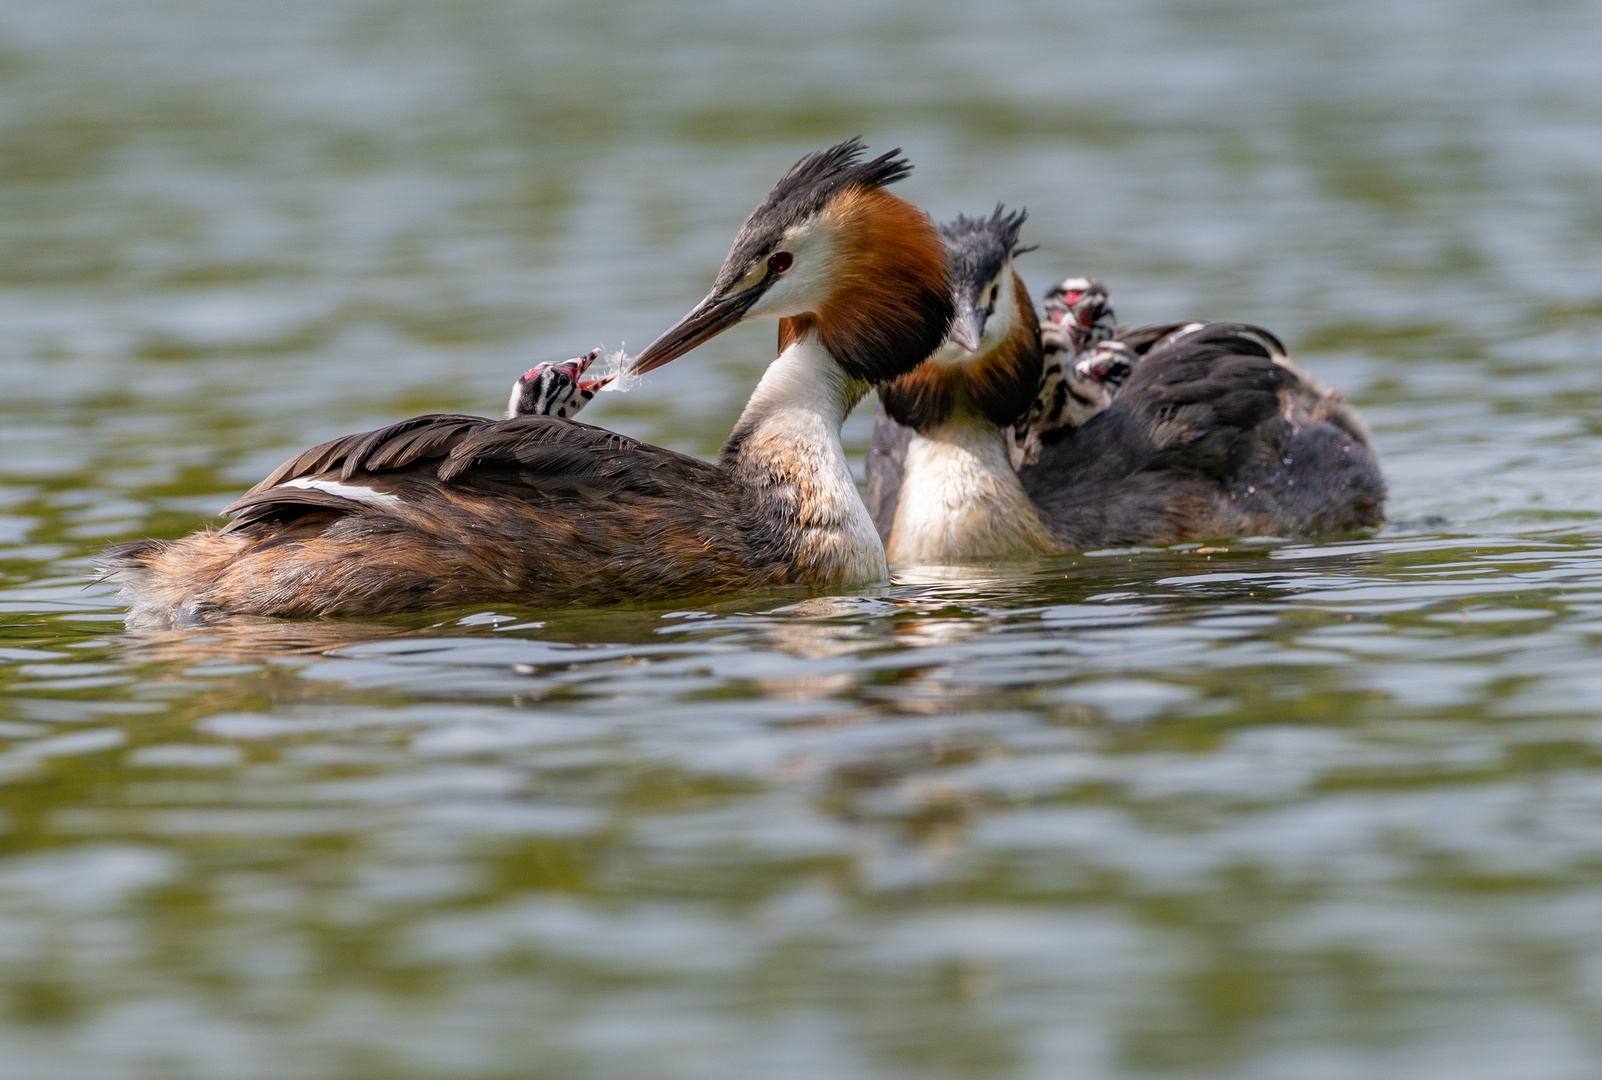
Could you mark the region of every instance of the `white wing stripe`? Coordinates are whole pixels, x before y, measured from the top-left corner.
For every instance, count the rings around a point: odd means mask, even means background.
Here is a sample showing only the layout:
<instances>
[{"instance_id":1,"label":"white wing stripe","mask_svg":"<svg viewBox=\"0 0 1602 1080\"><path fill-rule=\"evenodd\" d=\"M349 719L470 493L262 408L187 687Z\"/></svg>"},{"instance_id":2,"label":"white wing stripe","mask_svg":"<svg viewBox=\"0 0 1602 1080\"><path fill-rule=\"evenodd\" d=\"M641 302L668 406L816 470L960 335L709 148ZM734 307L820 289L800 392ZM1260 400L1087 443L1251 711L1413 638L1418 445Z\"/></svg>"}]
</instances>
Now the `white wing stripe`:
<instances>
[{"instance_id":1,"label":"white wing stripe","mask_svg":"<svg viewBox=\"0 0 1602 1080\"><path fill-rule=\"evenodd\" d=\"M298 478L284 483L278 486L320 490L340 497L380 507L389 507L403 505L404 501L400 497L380 492L370 488L327 480Z\"/></svg>"}]
</instances>

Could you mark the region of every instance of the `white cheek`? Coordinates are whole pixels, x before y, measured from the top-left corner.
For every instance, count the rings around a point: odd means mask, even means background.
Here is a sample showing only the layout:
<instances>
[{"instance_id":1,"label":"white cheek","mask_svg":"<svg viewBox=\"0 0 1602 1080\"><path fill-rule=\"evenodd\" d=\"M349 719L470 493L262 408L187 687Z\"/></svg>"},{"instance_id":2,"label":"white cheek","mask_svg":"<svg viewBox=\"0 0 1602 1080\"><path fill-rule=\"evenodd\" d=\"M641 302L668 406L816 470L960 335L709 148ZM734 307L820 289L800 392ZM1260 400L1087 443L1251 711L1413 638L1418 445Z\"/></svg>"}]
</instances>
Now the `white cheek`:
<instances>
[{"instance_id":1,"label":"white cheek","mask_svg":"<svg viewBox=\"0 0 1602 1080\"><path fill-rule=\"evenodd\" d=\"M971 352L947 338L929 360L936 363L959 366L976 360L987 355L1001 344L1011 332L1015 300L1009 272L1002 277L994 313L986 319L984 330L981 335L978 350Z\"/></svg>"},{"instance_id":2,"label":"white cheek","mask_svg":"<svg viewBox=\"0 0 1602 1080\"><path fill-rule=\"evenodd\" d=\"M815 311L832 296L834 272L833 263L834 243L822 228L815 228L806 234L789 238L785 246L795 256L791 268L778 279L748 312L746 317L787 317Z\"/></svg>"},{"instance_id":3,"label":"white cheek","mask_svg":"<svg viewBox=\"0 0 1602 1080\"><path fill-rule=\"evenodd\" d=\"M987 319L984 331L981 336L980 354L985 354L998 346L1010 333L1016 303L1010 272L1004 272L1000 284L1000 291L996 300L994 313Z\"/></svg>"}]
</instances>

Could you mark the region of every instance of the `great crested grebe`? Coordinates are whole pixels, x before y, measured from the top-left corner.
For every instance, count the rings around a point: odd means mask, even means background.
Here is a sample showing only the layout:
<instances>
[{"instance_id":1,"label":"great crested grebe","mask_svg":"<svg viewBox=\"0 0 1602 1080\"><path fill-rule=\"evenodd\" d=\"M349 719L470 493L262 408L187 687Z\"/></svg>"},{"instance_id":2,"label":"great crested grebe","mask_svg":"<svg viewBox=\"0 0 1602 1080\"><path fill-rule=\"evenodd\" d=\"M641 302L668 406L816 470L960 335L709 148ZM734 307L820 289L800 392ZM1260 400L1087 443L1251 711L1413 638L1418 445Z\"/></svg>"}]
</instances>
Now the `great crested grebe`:
<instances>
[{"instance_id":1,"label":"great crested grebe","mask_svg":"<svg viewBox=\"0 0 1602 1080\"><path fill-rule=\"evenodd\" d=\"M1012 458L1015 468L1037 461L1043 436L1060 428L1080 426L1106 407L1146 353L1180 333L1201 328L1205 323L1195 322L1119 328L1108 291L1099 280L1083 277L1069 277L1051 288L1044 297L1041 324L1043 375L1040 391L1025 417L1015 424Z\"/></svg>"},{"instance_id":2,"label":"great crested grebe","mask_svg":"<svg viewBox=\"0 0 1602 1080\"><path fill-rule=\"evenodd\" d=\"M1038 459L1014 472L1011 457L996 450L1012 441L1000 410L982 410L960 392L947 394L945 408L908 409L905 388L934 380L960 388L981 372L983 385L1001 385L1007 369L1021 381L1042 372L1041 359L1027 349L1035 314L1011 265L1017 239L1016 217L998 214L987 220L961 219L946 230L956 296L1013 296L983 323L977 350L949 338L928 364L880 391L884 414L876 426L869 464L869 501L893 563L935 562L1244 535L1286 535L1344 531L1380 522L1385 486L1361 423L1340 397L1295 370L1272 333L1242 324L1172 323L1118 333L1131 368L1121 388L1060 408L1026 401L1013 416L1039 425L1028 432ZM1102 345L1114 322L1104 289L1085 278L1052 291L1063 312L1051 311L1041 336L1068 328L1066 350ZM1058 385L1094 378L1092 368L1069 366L1065 355ZM957 245L980 255L958 258ZM937 399L927 392L913 400L925 404Z\"/></svg>"},{"instance_id":3,"label":"great crested grebe","mask_svg":"<svg viewBox=\"0 0 1602 1080\"><path fill-rule=\"evenodd\" d=\"M1133 367L1133 356L1121 346L1103 349L1116 336L1116 318L1105 287L1093 278L1071 277L1054 286L1044 297L1041 330L1043 373L1039 391L1024 418L1015 425L1014 466L1038 456L1038 434L1064 426L1081 424L1105 408ZM1090 363L1090 353L1103 350L1096 363Z\"/></svg>"},{"instance_id":4,"label":"great crested grebe","mask_svg":"<svg viewBox=\"0 0 1602 1080\"><path fill-rule=\"evenodd\" d=\"M1025 213L1007 213L999 206L989 218L960 217L940 228L950 262L955 313L949 338L918 368L879 388L881 412L870 454L870 499L892 563L927 563L974 557L1015 556L1054 551L1058 547L1027 498L1010 462L1008 430L1036 398L1042 377L1040 325L1024 285L1011 263ZM903 436L894 429L897 423L913 433Z\"/></svg>"},{"instance_id":5,"label":"great crested grebe","mask_svg":"<svg viewBox=\"0 0 1602 1080\"><path fill-rule=\"evenodd\" d=\"M297 617L385 613L467 603L601 603L786 585L831 587L885 580L884 550L852 480L837 433L844 417L870 386L911 370L942 341L952 320L951 291L940 236L922 212L883 189L911 171L897 150L867 161L857 139L798 161L745 221L707 298L633 360L635 373L658 368L745 318L780 317L783 348L756 388L716 465L555 416L521 416L499 421L460 415L428 415L324 444L285 464L226 510L235 519L219 531L118 546L105 557L105 576L123 584L132 605L129 624L141 628L190 623L225 615Z\"/></svg>"},{"instance_id":6,"label":"great crested grebe","mask_svg":"<svg viewBox=\"0 0 1602 1080\"><path fill-rule=\"evenodd\" d=\"M604 350L597 348L582 356L569 360L544 362L529 370L514 383L508 403L506 419L534 415L571 418L591 400L596 392L614 380L615 374L588 380L581 378Z\"/></svg>"}]
</instances>

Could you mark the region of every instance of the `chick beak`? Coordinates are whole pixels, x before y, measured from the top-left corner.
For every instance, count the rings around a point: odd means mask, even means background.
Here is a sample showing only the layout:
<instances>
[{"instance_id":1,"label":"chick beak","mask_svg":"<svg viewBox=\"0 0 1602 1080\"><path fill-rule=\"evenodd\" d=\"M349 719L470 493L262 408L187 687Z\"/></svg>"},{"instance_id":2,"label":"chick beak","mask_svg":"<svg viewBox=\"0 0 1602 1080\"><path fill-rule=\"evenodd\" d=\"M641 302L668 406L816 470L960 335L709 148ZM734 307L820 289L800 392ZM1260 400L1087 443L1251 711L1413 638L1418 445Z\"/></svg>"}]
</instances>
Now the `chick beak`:
<instances>
[{"instance_id":1,"label":"chick beak","mask_svg":"<svg viewBox=\"0 0 1602 1080\"><path fill-rule=\"evenodd\" d=\"M580 378L603 353L603 349L597 348L580 358L578 371L574 378L575 383L580 391L594 393L615 380L616 374L609 375L596 379L585 380Z\"/></svg>"},{"instance_id":2,"label":"chick beak","mask_svg":"<svg viewBox=\"0 0 1602 1080\"><path fill-rule=\"evenodd\" d=\"M667 331L662 334L632 360L630 374L643 374L665 365L739 322L764 291L760 285L729 296L721 297L711 294Z\"/></svg>"},{"instance_id":3,"label":"chick beak","mask_svg":"<svg viewBox=\"0 0 1602 1080\"><path fill-rule=\"evenodd\" d=\"M950 340L970 352L978 352L985 319L975 308L970 298L963 297L958 300L956 313L949 334Z\"/></svg>"}]
</instances>

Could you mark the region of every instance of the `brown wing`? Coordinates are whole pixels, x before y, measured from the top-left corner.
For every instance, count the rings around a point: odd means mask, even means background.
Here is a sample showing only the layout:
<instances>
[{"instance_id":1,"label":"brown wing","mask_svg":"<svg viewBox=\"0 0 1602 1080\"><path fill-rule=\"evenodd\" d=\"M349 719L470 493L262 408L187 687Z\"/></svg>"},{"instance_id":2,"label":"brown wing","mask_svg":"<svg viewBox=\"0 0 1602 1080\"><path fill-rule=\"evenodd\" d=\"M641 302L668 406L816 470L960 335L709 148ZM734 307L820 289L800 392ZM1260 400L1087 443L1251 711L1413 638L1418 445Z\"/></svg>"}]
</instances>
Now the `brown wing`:
<instances>
[{"instance_id":1,"label":"brown wing","mask_svg":"<svg viewBox=\"0 0 1602 1080\"><path fill-rule=\"evenodd\" d=\"M600 603L698 594L785 583L792 559L742 485L717 466L606 431L554 417L530 416L501 421L445 415L423 417L327 443L296 457L227 509L236 518L221 531L135 545L107 560L108 571L132 590L144 617L183 622L223 613L292 617L372 614L472 603Z\"/></svg>"},{"instance_id":2,"label":"brown wing","mask_svg":"<svg viewBox=\"0 0 1602 1080\"><path fill-rule=\"evenodd\" d=\"M495 471L500 475L513 468L543 493L574 493L589 498L604 498L626 491L644 495L683 498L687 489L700 485L729 486L725 472L712 464L592 426L549 416L525 416L491 424L468 433L453 445L439 474L442 482L474 483L474 477Z\"/></svg>"},{"instance_id":3,"label":"brown wing","mask_svg":"<svg viewBox=\"0 0 1602 1080\"><path fill-rule=\"evenodd\" d=\"M337 468L341 470L341 479L347 481L377 453L384 453L385 459L374 466L379 469L399 467L429 456L442 456L464 433L496 423L488 418L455 414L431 414L413 418L377 430L340 437L305 451L280 466L250 490L249 494L265 491L293 479L314 477Z\"/></svg>"},{"instance_id":4,"label":"brown wing","mask_svg":"<svg viewBox=\"0 0 1602 1080\"><path fill-rule=\"evenodd\" d=\"M282 519L315 509L370 514L385 496L399 498L397 483L425 480L461 490L531 500L570 496L592 501L626 494L678 498L699 486L727 487L726 475L708 463L591 426L549 416L525 416L496 421L474 416L438 414L414 418L375 431L342 437L307 451L281 466L223 512L236 518L222 531L230 532L269 518ZM367 504L320 489L281 486L297 479L365 486L380 498Z\"/></svg>"}]
</instances>

